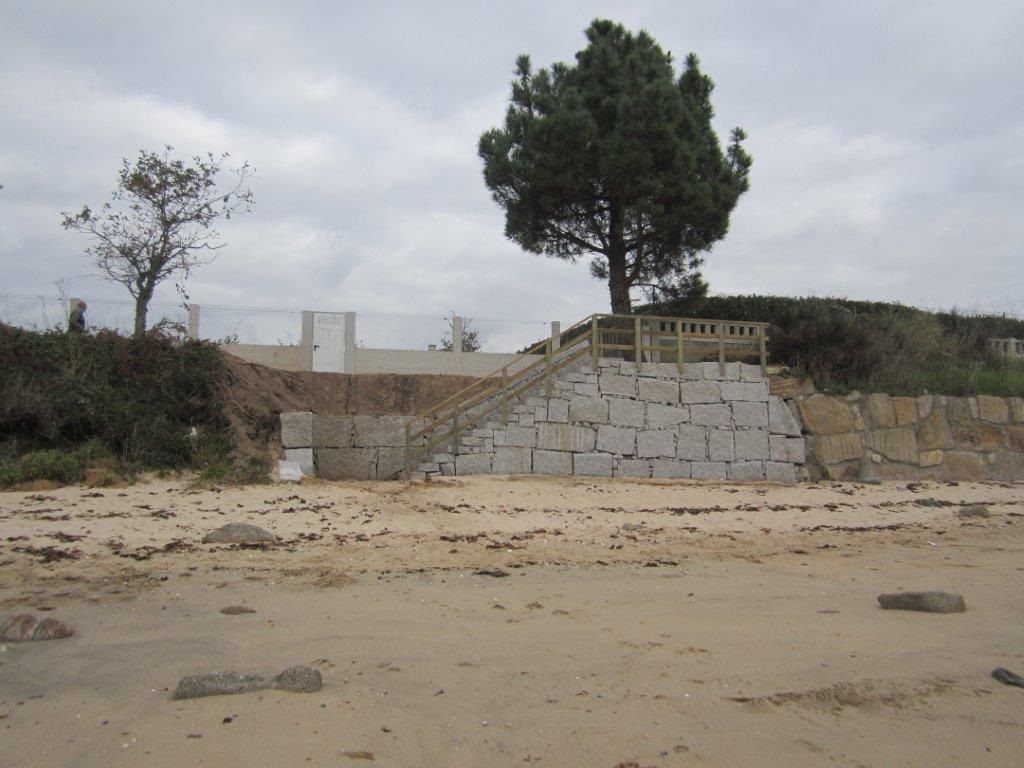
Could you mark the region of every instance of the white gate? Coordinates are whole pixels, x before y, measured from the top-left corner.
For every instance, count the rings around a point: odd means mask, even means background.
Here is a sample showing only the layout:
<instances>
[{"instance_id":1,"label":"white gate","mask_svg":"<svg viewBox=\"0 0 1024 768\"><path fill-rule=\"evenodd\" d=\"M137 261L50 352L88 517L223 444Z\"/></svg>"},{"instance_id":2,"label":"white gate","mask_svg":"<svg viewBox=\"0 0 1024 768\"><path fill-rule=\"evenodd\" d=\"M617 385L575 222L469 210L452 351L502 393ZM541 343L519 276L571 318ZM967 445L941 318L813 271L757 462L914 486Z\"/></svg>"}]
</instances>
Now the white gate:
<instances>
[{"instance_id":1,"label":"white gate","mask_svg":"<svg viewBox=\"0 0 1024 768\"><path fill-rule=\"evenodd\" d=\"M313 338L312 365L313 371L341 373L345 373L345 313L329 313L313 312Z\"/></svg>"}]
</instances>

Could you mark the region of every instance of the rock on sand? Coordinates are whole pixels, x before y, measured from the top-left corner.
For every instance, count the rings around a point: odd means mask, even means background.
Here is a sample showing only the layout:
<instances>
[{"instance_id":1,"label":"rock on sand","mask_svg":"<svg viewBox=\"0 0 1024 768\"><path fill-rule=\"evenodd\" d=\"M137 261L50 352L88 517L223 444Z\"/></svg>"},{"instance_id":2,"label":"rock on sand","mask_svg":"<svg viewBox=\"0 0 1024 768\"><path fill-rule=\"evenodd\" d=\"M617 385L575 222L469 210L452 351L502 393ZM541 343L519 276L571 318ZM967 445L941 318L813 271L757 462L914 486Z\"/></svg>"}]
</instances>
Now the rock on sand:
<instances>
[{"instance_id":1,"label":"rock on sand","mask_svg":"<svg viewBox=\"0 0 1024 768\"><path fill-rule=\"evenodd\" d=\"M231 605L220 610L220 614L231 615L253 614L257 612L248 606L240 605Z\"/></svg>"},{"instance_id":2,"label":"rock on sand","mask_svg":"<svg viewBox=\"0 0 1024 768\"><path fill-rule=\"evenodd\" d=\"M0 625L0 641L10 642L14 643L58 639L69 637L74 634L74 630L66 624L56 619L50 618L44 618L31 614L20 614L12 617Z\"/></svg>"},{"instance_id":3,"label":"rock on sand","mask_svg":"<svg viewBox=\"0 0 1024 768\"><path fill-rule=\"evenodd\" d=\"M296 665L285 670L277 676L247 675L234 672L220 672L183 677L172 694L172 699L177 700L243 693L273 688L298 693L310 693L319 691L322 687L322 678L319 671L302 665Z\"/></svg>"},{"instance_id":4,"label":"rock on sand","mask_svg":"<svg viewBox=\"0 0 1024 768\"><path fill-rule=\"evenodd\" d=\"M878 601L883 609L918 611L936 613L957 613L966 611L966 605L962 595L938 591L924 591L922 592L908 592L884 594L878 596Z\"/></svg>"},{"instance_id":5,"label":"rock on sand","mask_svg":"<svg viewBox=\"0 0 1024 768\"><path fill-rule=\"evenodd\" d=\"M203 543L262 543L275 541L276 537L266 530L252 524L235 522L227 524L207 534L203 539Z\"/></svg>"}]
</instances>

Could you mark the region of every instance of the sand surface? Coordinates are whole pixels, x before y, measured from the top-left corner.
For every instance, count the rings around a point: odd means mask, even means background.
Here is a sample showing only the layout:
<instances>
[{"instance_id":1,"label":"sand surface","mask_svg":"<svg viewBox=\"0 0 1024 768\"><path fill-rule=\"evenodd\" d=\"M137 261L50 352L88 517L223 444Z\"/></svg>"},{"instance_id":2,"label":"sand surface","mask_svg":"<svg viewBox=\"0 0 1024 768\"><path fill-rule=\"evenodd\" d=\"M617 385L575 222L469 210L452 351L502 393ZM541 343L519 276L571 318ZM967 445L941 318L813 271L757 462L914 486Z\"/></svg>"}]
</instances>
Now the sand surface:
<instances>
[{"instance_id":1,"label":"sand surface","mask_svg":"<svg viewBox=\"0 0 1024 768\"><path fill-rule=\"evenodd\" d=\"M72 488L0 495L0 618L28 610L64 620L77 629L74 638L43 643L7 644L0 651L0 766L626 766L1024 766L1024 689L1003 686L989 675L999 665L1024 674L1024 486L987 483L744 485L482 477L426 483L322 483L197 490L181 482L155 481L120 489ZM273 691L187 701L170 701L181 676L219 670L270 674L300 662L322 670L324 690L306 695ZM881 610L876 595L903 589L943 589L964 594L965 614L936 615ZM201 544L204 533L233 520L256 523L281 538L264 546ZM960 518L956 512L964 503L987 503L989 518ZM222 615L219 609L238 603L254 608L254 614ZM477 575L481 568L502 568L507 577Z\"/></svg>"}]
</instances>

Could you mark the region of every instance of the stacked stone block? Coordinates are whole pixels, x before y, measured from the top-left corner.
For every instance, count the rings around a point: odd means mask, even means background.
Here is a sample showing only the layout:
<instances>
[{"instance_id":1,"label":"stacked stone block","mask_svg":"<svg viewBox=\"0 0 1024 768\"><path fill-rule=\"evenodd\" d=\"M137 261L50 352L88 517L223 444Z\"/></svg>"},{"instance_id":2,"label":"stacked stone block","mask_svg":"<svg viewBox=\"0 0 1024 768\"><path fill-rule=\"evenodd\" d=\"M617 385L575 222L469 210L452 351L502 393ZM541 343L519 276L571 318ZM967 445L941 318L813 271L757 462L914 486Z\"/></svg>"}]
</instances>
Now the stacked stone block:
<instances>
[{"instance_id":1,"label":"stacked stone block","mask_svg":"<svg viewBox=\"0 0 1024 768\"><path fill-rule=\"evenodd\" d=\"M586 361L555 376L550 397L538 395L539 384L523 402L510 408L507 424L494 419L462 437L457 456L437 456L417 467L423 474L540 474L617 477L795 481L806 456L799 421L782 400L769 396L768 385L759 367L728 362L721 371L718 363L690 363L680 372L675 364L643 364L638 371L635 363L603 359L595 372Z\"/></svg>"},{"instance_id":2,"label":"stacked stone block","mask_svg":"<svg viewBox=\"0 0 1024 768\"><path fill-rule=\"evenodd\" d=\"M839 479L855 479L869 472L883 479L1001 480L1018 481L1024 477L1024 399L984 396L962 398L926 395L914 398L874 394L855 394L842 398L816 394L796 401L807 433L816 475Z\"/></svg>"}]
</instances>

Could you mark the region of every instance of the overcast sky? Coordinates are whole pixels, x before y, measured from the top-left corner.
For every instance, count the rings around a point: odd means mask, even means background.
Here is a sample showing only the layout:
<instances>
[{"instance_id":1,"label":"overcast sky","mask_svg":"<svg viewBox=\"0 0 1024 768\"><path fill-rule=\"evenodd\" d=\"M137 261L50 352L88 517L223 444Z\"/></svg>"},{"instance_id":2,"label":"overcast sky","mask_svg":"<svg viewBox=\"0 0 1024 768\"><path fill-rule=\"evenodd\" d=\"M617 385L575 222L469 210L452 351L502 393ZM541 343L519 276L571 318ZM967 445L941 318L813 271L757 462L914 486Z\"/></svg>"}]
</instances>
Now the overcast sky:
<instances>
[{"instance_id":1,"label":"overcast sky","mask_svg":"<svg viewBox=\"0 0 1024 768\"><path fill-rule=\"evenodd\" d=\"M484 187L476 146L479 134L502 121L516 54L529 53L538 67L572 59L592 18L607 17L649 32L679 60L694 50L715 82L716 126L723 141L734 124L746 128L754 161L750 188L733 213L730 233L708 256L705 273L713 292L835 295L1024 313L1024 84L1024 3L1009 2L689 2L349 2L69 2L0 0L0 293L54 294L61 278L73 295L127 299L124 289L89 275L84 236L61 230L59 213L108 199L121 158L171 143L183 154L226 151L256 167L254 211L221 227L226 244L215 263L198 269L188 286L193 301L210 304L433 314L455 311L481 317L572 320L609 307L607 288L585 268L523 252L503 237L503 214ZM160 298L175 301L172 286Z\"/></svg>"}]
</instances>

